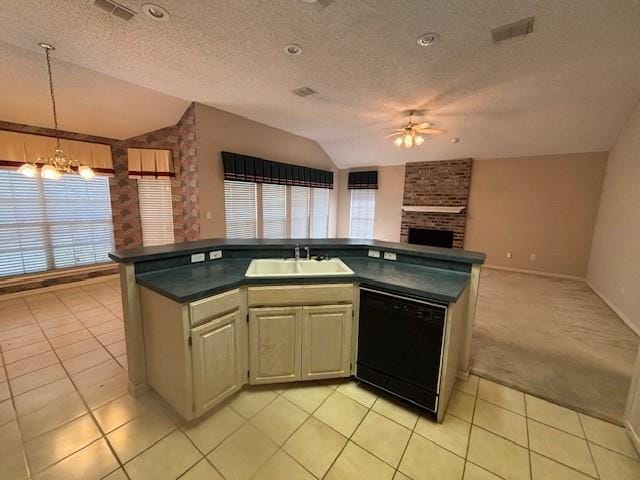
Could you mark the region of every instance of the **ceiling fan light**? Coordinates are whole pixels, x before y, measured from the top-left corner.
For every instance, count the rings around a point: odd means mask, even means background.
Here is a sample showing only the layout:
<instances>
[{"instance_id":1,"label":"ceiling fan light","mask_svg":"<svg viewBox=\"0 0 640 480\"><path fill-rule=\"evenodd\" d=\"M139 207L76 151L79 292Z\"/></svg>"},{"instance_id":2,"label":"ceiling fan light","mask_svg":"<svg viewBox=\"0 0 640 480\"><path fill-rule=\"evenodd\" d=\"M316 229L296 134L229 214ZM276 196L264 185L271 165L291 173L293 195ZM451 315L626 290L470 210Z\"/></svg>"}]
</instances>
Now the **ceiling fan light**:
<instances>
[{"instance_id":1,"label":"ceiling fan light","mask_svg":"<svg viewBox=\"0 0 640 480\"><path fill-rule=\"evenodd\" d=\"M403 144L405 148L409 148L413 147L413 139L411 135L409 134L405 134L403 140Z\"/></svg>"},{"instance_id":2,"label":"ceiling fan light","mask_svg":"<svg viewBox=\"0 0 640 480\"><path fill-rule=\"evenodd\" d=\"M403 142L403 138L402 136L398 136L394 141L394 144L398 147L402 146Z\"/></svg>"},{"instance_id":3,"label":"ceiling fan light","mask_svg":"<svg viewBox=\"0 0 640 480\"><path fill-rule=\"evenodd\" d=\"M59 171L52 165L44 165L42 168L41 172L41 176L46 179L55 180L56 180L62 177Z\"/></svg>"},{"instance_id":4,"label":"ceiling fan light","mask_svg":"<svg viewBox=\"0 0 640 480\"><path fill-rule=\"evenodd\" d=\"M86 180L90 180L94 178L95 176L95 172L90 167L83 165L78 167L78 172L80 176L80 177Z\"/></svg>"},{"instance_id":5,"label":"ceiling fan light","mask_svg":"<svg viewBox=\"0 0 640 480\"><path fill-rule=\"evenodd\" d=\"M424 142L424 138L420 135L416 135L414 141L417 146L419 146L423 144Z\"/></svg>"},{"instance_id":6,"label":"ceiling fan light","mask_svg":"<svg viewBox=\"0 0 640 480\"><path fill-rule=\"evenodd\" d=\"M33 178L37 176L37 169L35 165L33 164L25 163L18 168L17 172L24 175L25 176L31 178Z\"/></svg>"}]
</instances>

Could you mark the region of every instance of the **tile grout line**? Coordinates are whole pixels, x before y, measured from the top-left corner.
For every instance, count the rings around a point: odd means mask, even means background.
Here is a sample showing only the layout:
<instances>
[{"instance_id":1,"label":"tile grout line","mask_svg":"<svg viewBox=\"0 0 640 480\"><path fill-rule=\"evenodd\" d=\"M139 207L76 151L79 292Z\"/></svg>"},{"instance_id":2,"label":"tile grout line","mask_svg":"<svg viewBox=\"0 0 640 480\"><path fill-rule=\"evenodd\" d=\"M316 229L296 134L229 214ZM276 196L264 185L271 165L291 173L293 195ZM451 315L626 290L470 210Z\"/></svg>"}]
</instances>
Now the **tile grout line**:
<instances>
[{"instance_id":1,"label":"tile grout line","mask_svg":"<svg viewBox=\"0 0 640 480\"><path fill-rule=\"evenodd\" d=\"M25 447L25 443L23 439L23 436L19 421L13 393L12 388L9 382L7 376L7 381L6 381L10 396L8 400L10 401L14 412L14 419L11 421L15 421L17 430L19 435L20 444L22 452L23 462L27 474L27 478L31 478L31 469L28 460ZM0 347L0 358L3 364L2 366L5 372L5 376L7 375L6 368L6 364L4 361L4 353Z\"/></svg>"},{"instance_id":2,"label":"tile grout line","mask_svg":"<svg viewBox=\"0 0 640 480\"><path fill-rule=\"evenodd\" d=\"M332 390L313 411L309 413L293 402L287 398L282 394L276 392L278 396L280 396L287 401L291 403L301 410L304 411L307 416L304 421L299 424L293 431L289 436L288 435L279 447L278 445L275 453L263 464L259 468L250 478L254 478L261 470L266 464L278 451L282 451L283 453L291 458L314 478L318 478L310 471L287 452L283 447L288 440L301 428L326 401L337 389L331 389L331 387L326 386ZM259 428L252 424L257 429L262 432ZM266 405L261 411L269 405ZM269 403L269 404L276 400L275 399ZM315 417L314 417L316 420L321 421ZM324 424L325 426L324 422L320 422ZM328 424L327 427L332 428L328 426Z\"/></svg>"},{"instance_id":3,"label":"tile grout line","mask_svg":"<svg viewBox=\"0 0 640 480\"><path fill-rule=\"evenodd\" d=\"M529 463L529 478L532 479L533 477L532 458L531 443L529 429L529 420L526 395L523 395L524 408L525 412L525 422L527 437L527 451Z\"/></svg>"},{"instance_id":4,"label":"tile grout line","mask_svg":"<svg viewBox=\"0 0 640 480\"><path fill-rule=\"evenodd\" d=\"M471 442L471 435L474 424L476 410L478 399L477 395L479 387L479 380L476 389L476 394L474 397L473 405L468 437L467 442L467 447L465 453L463 469L462 475L463 479L466 471L470 446ZM455 390L455 385L454 388Z\"/></svg>"},{"instance_id":5,"label":"tile grout line","mask_svg":"<svg viewBox=\"0 0 640 480\"><path fill-rule=\"evenodd\" d=\"M595 470L597 478L600 478L600 473L599 473L597 465L594 458L589 439L588 438L582 420L578 414L578 419L582 430L585 436L585 439L591 460Z\"/></svg>"},{"instance_id":6,"label":"tile grout line","mask_svg":"<svg viewBox=\"0 0 640 480\"><path fill-rule=\"evenodd\" d=\"M410 434L406 444L400 457L397 467L395 467L394 472L393 479L397 474L399 472L408 477L409 476L400 471L400 466L408 448L410 442L415 432L415 429L422 415L418 414L417 413L417 417L410 431ZM376 401L377 403L377 398Z\"/></svg>"},{"instance_id":7,"label":"tile grout line","mask_svg":"<svg viewBox=\"0 0 640 480\"><path fill-rule=\"evenodd\" d=\"M124 472L124 466L117 455L115 451L106 437L102 428L83 396L80 393L80 391L62 363L57 353L53 348L53 345L49 342L50 346L58 359L69 380L74 387L77 393L93 422L97 427L98 431L101 435L100 439L104 439L108 447L119 466ZM53 463L42 470L42 472L50 468L76 453L79 452L99 439L98 439L88 444ZM40 325L38 319L34 316L44 336L44 331ZM28 309L33 313L31 307L26 301ZM119 469L117 468L107 474L108 475ZM125 475L129 480L130 478L125 470ZM66 422L63 425L70 423Z\"/></svg>"},{"instance_id":8,"label":"tile grout line","mask_svg":"<svg viewBox=\"0 0 640 480\"><path fill-rule=\"evenodd\" d=\"M343 446L338 454L334 459L329 466L329 467L321 479L325 479L327 475L331 470L331 469L335 464L338 459L346 448L349 443L351 440L355 432L356 432L367 416L371 409L370 406L367 410L367 411L360 421L359 421L357 425L351 434L347 437L347 441L346 441L344 446ZM335 393L340 393L338 394L343 395L348 398L351 398L347 396L337 391L337 388L327 399ZM360 403L355 400L351 399L351 400L357 402L355 403ZM324 424L320 419L316 419L322 422ZM328 424L327 426L331 428Z\"/></svg>"}]
</instances>

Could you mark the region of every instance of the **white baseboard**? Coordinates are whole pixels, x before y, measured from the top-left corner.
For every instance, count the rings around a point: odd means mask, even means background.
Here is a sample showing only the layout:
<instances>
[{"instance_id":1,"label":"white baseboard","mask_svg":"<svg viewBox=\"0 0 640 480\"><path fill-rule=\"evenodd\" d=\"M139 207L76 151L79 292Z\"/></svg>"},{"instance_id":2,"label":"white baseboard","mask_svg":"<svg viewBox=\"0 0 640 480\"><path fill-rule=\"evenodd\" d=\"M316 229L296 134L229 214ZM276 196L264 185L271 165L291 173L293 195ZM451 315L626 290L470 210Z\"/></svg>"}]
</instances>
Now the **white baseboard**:
<instances>
[{"instance_id":1,"label":"white baseboard","mask_svg":"<svg viewBox=\"0 0 640 480\"><path fill-rule=\"evenodd\" d=\"M598 289L587 279L585 279L585 282L593 292L601 298L609 308L611 308L622 320L636 335L640 336L640 326L634 324L614 303L610 300Z\"/></svg>"},{"instance_id":2,"label":"white baseboard","mask_svg":"<svg viewBox=\"0 0 640 480\"><path fill-rule=\"evenodd\" d=\"M624 424L628 433L637 452L640 453L640 435L636 432L634 428L628 420L624 420Z\"/></svg>"},{"instance_id":3,"label":"white baseboard","mask_svg":"<svg viewBox=\"0 0 640 480\"><path fill-rule=\"evenodd\" d=\"M524 269L501 266L497 265L483 264L481 268L486 268L490 269L507 271L512 272L529 274L541 276L558 278L574 280L579 281L583 281L587 280L583 277L569 275L556 273L546 272L535 270Z\"/></svg>"}]
</instances>

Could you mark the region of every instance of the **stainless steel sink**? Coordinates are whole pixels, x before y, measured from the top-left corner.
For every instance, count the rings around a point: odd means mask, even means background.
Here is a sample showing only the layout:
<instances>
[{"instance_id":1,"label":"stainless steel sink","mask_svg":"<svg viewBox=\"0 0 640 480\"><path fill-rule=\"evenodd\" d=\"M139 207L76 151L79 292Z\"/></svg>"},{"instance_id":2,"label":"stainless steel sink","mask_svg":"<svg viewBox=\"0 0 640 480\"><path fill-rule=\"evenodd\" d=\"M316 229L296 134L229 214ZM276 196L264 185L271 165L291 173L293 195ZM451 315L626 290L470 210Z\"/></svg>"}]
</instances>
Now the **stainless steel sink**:
<instances>
[{"instance_id":1,"label":"stainless steel sink","mask_svg":"<svg viewBox=\"0 0 640 480\"><path fill-rule=\"evenodd\" d=\"M343 262L337 258L333 258L319 261L302 259L298 260L292 259L256 259L252 260L245 274L246 277L268 278L287 277L339 276L348 275L352 275L355 273Z\"/></svg>"}]
</instances>

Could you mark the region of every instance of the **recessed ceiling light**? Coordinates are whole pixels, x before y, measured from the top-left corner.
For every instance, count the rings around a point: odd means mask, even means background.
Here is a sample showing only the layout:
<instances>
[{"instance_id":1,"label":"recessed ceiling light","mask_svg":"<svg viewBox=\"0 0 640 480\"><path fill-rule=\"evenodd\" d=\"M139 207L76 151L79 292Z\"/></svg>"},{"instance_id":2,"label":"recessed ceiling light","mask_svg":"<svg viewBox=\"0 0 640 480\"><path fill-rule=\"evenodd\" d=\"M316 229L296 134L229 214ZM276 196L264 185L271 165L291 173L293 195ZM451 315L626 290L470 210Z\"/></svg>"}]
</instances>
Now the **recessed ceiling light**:
<instances>
[{"instance_id":1,"label":"recessed ceiling light","mask_svg":"<svg viewBox=\"0 0 640 480\"><path fill-rule=\"evenodd\" d=\"M142 4L142 11L148 15L151 18L158 21L169 21L169 12L164 8L154 4L150 3Z\"/></svg>"},{"instance_id":2,"label":"recessed ceiling light","mask_svg":"<svg viewBox=\"0 0 640 480\"><path fill-rule=\"evenodd\" d=\"M427 33L421 36L417 39L417 44L423 47L426 47L431 45L437 41L439 37L439 34L431 32L432 33Z\"/></svg>"},{"instance_id":3,"label":"recessed ceiling light","mask_svg":"<svg viewBox=\"0 0 640 480\"><path fill-rule=\"evenodd\" d=\"M303 49L300 45L294 44L289 44L284 47L284 50L287 54L292 55L299 55L302 53Z\"/></svg>"},{"instance_id":4,"label":"recessed ceiling light","mask_svg":"<svg viewBox=\"0 0 640 480\"><path fill-rule=\"evenodd\" d=\"M301 2L309 4L314 3L318 2L316 1L318 0L300 0Z\"/></svg>"},{"instance_id":5,"label":"recessed ceiling light","mask_svg":"<svg viewBox=\"0 0 640 480\"><path fill-rule=\"evenodd\" d=\"M455 143L459 143L460 139L457 137L453 137L450 139L450 143L455 144Z\"/></svg>"}]
</instances>

